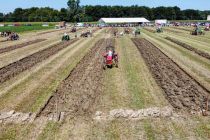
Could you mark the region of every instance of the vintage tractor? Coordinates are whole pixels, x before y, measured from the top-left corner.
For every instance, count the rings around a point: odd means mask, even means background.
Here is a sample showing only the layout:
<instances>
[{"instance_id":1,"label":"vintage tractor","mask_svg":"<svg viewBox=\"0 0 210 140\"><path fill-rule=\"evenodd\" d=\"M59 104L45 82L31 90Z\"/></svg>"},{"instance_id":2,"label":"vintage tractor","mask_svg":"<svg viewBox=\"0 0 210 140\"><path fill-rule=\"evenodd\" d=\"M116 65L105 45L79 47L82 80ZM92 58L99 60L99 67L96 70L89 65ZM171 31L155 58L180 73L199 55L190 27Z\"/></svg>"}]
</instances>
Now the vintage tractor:
<instances>
[{"instance_id":1,"label":"vintage tractor","mask_svg":"<svg viewBox=\"0 0 210 140\"><path fill-rule=\"evenodd\" d=\"M207 31L209 31L209 29L210 31L209 26L206 26L204 30Z\"/></svg>"},{"instance_id":2,"label":"vintage tractor","mask_svg":"<svg viewBox=\"0 0 210 140\"><path fill-rule=\"evenodd\" d=\"M205 35L204 30L200 28L196 27L196 29L190 33L192 34L190 35Z\"/></svg>"},{"instance_id":3,"label":"vintage tractor","mask_svg":"<svg viewBox=\"0 0 210 140\"><path fill-rule=\"evenodd\" d=\"M70 36L68 34L65 34L64 36L63 34L62 41L69 41L70 40Z\"/></svg>"},{"instance_id":4,"label":"vintage tractor","mask_svg":"<svg viewBox=\"0 0 210 140\"><path fill-rule=\"evenodd\" d=\"M108 67L109 68L118 67L118 55L115 51L114 47L113 46L110 46L106 47L106 52L107 53L103 54L104 60L104 62L103 67L105 71Z\"/></svg>"},{"instance_id":5,"label":"vintage tractor","mask_svg":"<svg viewBox=\"0 0 210 140\"><path fill-rule=\"evenodd\" d=\"M140 29L139 28L135 30L135 36L142 34L141 33Z\"/></svg>"},{"instance_id":6,"label":"vintage tractor","mask_svg":"<svg viewBox=\"0 0 210 140\"><path fill-rule=\"evenodd\" d=\"M86 33L81 33L80 37L87 38L85 37L89 37L90 33L88 32L84 32Z\"/></svg>"},{"instance_id":7,"label":"vintage tractor","mask_svg":"<svg viewBox=\"0 0 210 140\"><path fill-rule=\"evenodd\" d=\"M162 33L163 32L162 27L161 29L160 27L156 29L157 34L158 33Z\"/></svg>"},{"instance_id":8,"label":"vintage tractor","mask_svg":"<svg viewBox=\"0 0 210 140\"><path fill-rule=\"evenodd\" d=\"M80 37L86 38L84 37L92 37L92 35L93 35L91 30L83 33L81 33Z\"/></svg>"},{"instance_id":9,"label":"vintage tractor","mask_svg":"<svg viewBox=\"0 0 210 140\"><path fill-rule=\"evenodd\" d=\"M130 34L130 29L129 28L125 28L124 31L125 34Z\"/></svg>"}]
</instances>

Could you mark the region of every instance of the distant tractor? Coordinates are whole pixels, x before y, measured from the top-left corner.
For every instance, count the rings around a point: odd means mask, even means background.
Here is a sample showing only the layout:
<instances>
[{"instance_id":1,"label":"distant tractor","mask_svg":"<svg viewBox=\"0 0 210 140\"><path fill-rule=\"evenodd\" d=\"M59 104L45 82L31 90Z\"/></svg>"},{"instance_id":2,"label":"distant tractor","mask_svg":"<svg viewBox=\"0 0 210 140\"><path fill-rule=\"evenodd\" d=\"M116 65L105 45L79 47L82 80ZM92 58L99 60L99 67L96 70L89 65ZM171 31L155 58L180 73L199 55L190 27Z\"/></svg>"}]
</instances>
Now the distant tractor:
<instances>
[{"instance_id":1,"label":"distant tractor","mask_svg":"<svg viewBox=\"0 0 210 140\"><path fill-rule=\"evenodd\" d=\"M157 33L162 33L163 31L161 27L158 27L156 30Z\"/></svg>"},{"instance_id":2,"label":"distant tractor","mask_svg":"<svg viewBox=\"0 0 210 140\"><path fill-rule=\"evenodd\" d=\"M124 31L125 34L130 34L130 32L131 32L129 28L125 28Z\"/></svg>"},{"instance_id":3,"label":"distant tractor","mask_svg":"<svg viewBox=\"0 0 210 140\"><path fill-rule=\"evenodd\" d=\"M62 41L69 41L70 40L70 36L69 35L65 33L62 38Z\"/></svg>"},{"instance_id":4,"label":"distant tractor","mask_svg":"<svg viewBox=\"0 0 210 140\"><path fill-rule=\"evenodd\" d=\"M206 26L204 30L207 31L209 31L209 29L210 31L209 26Z\"/></svg>"},{"instance_id":5,"label":"distant tractor","mask_svg":"<svg viewBox=\"0 0 210 140\"><path fill-rule=\"evenodd\" d=\"M194 31L191 32L191 35L205 35L204 30L198 27L196 27Z\"/></svg>"},{"instance_id":6,"label":"distant tractor","mask_svg":"<svg viewBox=\"0 0 210 140\"><path fill-rule=\"evenodd\" d=\"M86 38L87 37L92 37L92 31L88 31L84 33L81 33L80 37Z\"/></svg>"},{"instance_id":7,"label":"distant tractor","mask_svg":"<svg viewBox=\"0 0 210 140\"><path fill-rule=\"evenodd\" d=\"M140 29L139 28L135 30L135 36L142 34L141 33Z\"/></svg>"}]
</instances>

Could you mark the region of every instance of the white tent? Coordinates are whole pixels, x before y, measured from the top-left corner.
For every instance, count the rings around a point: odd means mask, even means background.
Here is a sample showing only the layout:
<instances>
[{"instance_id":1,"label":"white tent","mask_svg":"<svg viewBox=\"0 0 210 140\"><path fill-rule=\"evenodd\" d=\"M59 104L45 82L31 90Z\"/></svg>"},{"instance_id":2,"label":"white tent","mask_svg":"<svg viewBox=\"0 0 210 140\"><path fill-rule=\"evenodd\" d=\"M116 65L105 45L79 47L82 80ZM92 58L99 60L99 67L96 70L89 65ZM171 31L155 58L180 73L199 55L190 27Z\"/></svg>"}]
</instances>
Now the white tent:
<instances>
[{"instance_id":1,"label":"white tent","mask_svg":"<svg viewBox=\"0 0 210 140\"><path fill-rule=\"evenodd\" d=\"M143 18L102 18L98 21L101 23L146 23L150 22L150 21L142 17Z\"/></svg>"},{"instance_id":2,"label":"white tent","mask_svg":"<svg viewBox=\"0 0 210 140\"><path fill-rule=\"evenodd\" d=\"M208 15L207 18L208 21L210 21L210 15Z\"/></svg>"},{"instance_id":3,"label":"white tent","mask_svg":"<svg viewBox=\"0 0 210 140\"><path fill-rule=\"evenodd\" d=\"M167 19L156 19L155 22L155 24L167 24Z\"/></svg>"}]
</instances>

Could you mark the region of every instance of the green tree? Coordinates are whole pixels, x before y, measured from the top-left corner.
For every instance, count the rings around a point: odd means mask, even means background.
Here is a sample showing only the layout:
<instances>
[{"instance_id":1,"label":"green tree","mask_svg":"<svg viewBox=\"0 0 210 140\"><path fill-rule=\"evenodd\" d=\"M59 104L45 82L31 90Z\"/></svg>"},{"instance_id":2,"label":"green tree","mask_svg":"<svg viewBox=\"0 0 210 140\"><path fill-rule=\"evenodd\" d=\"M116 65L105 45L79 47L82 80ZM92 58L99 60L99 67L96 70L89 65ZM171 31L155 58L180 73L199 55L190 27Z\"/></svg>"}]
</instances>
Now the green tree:
<instances>
[{"instance_id":1,"label":"green tree","mask_svg":"<svg viewBox=\"0 0 210 140\"><path fill-rule=\"evenodd\" d=\"M21 8L16 8L13 13L13 17L15 17L14 21L19 22L23 21L23 16L24 10Z\"/></svg>"},{"instance_id":2,"label":"green tree","mask_svg":"<svg viewBox=\"0 0 210 140\"><path fill-rule=\"evenodd\" d=\"M0 13L0 22L3 22L4 18L4 14L2 13Z\"/></svg>"},{"instance_id":3,"label":"green tree","mask_svg":"<svg viewBox=\"0 0 210 140\"><path fill-rule=\"evenodd\" d=\"M132 5L134 6L104 6L98 5L94 6L88 5L84 6L80 6L80 1L78 0L68 0L68 8L61 8L60 10L56 10L52 8L48 7L41 8L35 7L29 8L27 9L17 8L12 12L5 14L0 13L0 22L3 21L8 22L12 22L16 21L21 22L21 21L25 22L30 21L28 22L38 21L36 22L42 21L46 22L55 21L96 21L100 19L102 17L144 17L150 20L158 19L179 20L206 20L207 15L209 15L210 11L202 11L190 9L185 10L181 10L178 6L172 7L166 7L160 6L162 7L151 8L144 6Z\"/></svg>"},{"instance_id":4,"label":"green tree","mask_svg":"<svg viewBox=\"0 0 210 140\"><path fill-rule=\"evenodd\" d=\"M68 20L67 15L68 17L67 13L68 13L67 9L63 8L62 7L59 13L59 16L61 21L67 21Z\"/></svg>"},{"instance_id":5,"label":"green tree","mask_svg":"<svg viewBox=\"0 0 210 140\"><path fill-rule=\"evenodd\" d=\"M78 19L79 15L80 15L82 10L81 9L80 4L80 0L68 0L67 4L68 6L68 17L70 21L74 20L74 21Z\"/></svg>"},{"instance_id":6,"label":"green tree","mask_svg":"<svg viewBox=\"0 0 210 140\"><path fill-rule=\"evenodd\" d=\"M202 19L202 18L199 11L198 10L188 9L183 11L185 21L186 20L198 20Z\"/></svg>"}]
</instances>

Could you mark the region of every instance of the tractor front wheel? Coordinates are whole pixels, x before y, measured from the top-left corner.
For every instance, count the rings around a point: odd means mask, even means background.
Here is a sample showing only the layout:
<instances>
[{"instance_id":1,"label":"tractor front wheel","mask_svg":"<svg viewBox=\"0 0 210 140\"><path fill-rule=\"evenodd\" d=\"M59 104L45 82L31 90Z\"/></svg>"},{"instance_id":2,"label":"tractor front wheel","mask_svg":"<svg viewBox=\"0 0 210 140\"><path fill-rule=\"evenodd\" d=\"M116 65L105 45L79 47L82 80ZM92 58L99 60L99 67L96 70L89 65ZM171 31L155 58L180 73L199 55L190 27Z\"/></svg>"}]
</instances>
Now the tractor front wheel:
<instances>
[{"instance_id":1,"label":"tractor front wheel","mask_svg":"<svg viewBox=\"0 0 210 140\"><path fill-rule=\"evenodd\" d=\"M105 65L103 65L103 69L106 70L107 68L107 66Z\"/></svg>"}]
</instances>

